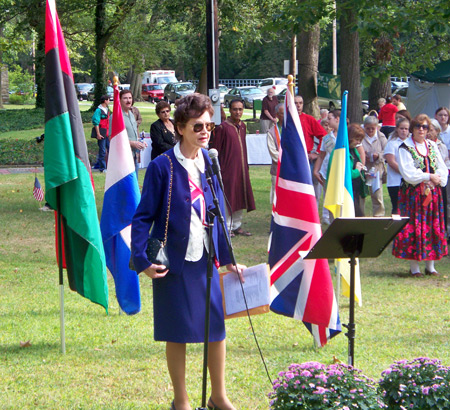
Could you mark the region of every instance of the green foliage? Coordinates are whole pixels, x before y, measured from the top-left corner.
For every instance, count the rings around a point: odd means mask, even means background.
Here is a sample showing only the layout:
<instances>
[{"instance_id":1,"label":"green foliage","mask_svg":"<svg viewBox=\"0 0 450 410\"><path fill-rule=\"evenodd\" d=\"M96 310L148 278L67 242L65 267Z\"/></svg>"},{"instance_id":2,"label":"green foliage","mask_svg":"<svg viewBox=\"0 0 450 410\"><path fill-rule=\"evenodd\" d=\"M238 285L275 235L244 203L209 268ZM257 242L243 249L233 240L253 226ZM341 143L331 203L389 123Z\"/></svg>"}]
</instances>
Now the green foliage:
<instances>
[{"instance_id":1,"label":"green foliage","mask_svg":"<svg viewBox=\"0 0 450 410\"><path fill-rule=\"evenodd\" d=\"M0 133L12 131L29 130L36 128L42 128L44 125L44 109L40 108L33 109L22 109L4 110L0 110ZM91 121L92 116L92 112L86 111L81 111L81 116L83 123L87 123Z\"/></svg>"},{"instance_id":2,"label":"green foliage","mask_svg":"<svg viewBox=\"0 0 450 410\"><path fill-rule=\"evenodd\" d=\"M15 105L22 105L29 104L33 103L33 99L31 98L30 94L23 94L25 95L17 94L12 94L10 95L9 96L9 103Z\"/></svg>"},{"instance_id":3,"label":"green foliage","mask_svg":"<svg viewBox=\"0 0 450 410\"><path fill-rule=\"evenodd\" d=\"M35 139L30 140L10 139L8 140L0 140L0 166L38 165L41 166L43 163L43 159L44 143L37 143ZM90 163L94 165L98 151L98 146L96 140L88 141L87 142L88 151Z\"/></svg>"},{"instance_id":4,"label":"green foliage","mask_svg":"<svg viewBox=\"0 0 450 410\"><path fill-rule=\"evenodd\" d=\"M32 74L24 70L18 65L14 65L9 68L8 78L9 77L9 89L15 92L19 92L31 95L34 91L34 83Z\"/></svg>"},{"instance_id":5,"label":"green foliage","mask_svg":"<svg viewBox=\"0 0 450 410\"><path fill-rule=\"evenodd\" d=\"M300 364L291 364L286 372L280 372L277 379L273 383L273 391L269 395L271 409L276 410L294 409L313 410L347 410L351 408L365 410L383 409L383 405L379 403L375 382L367 377L359 370L343 364L334 364L327 366L317 362L308 362Z\"/></svg>"},{"instance_id":6,"label":"green foliage","mask_svg":"<svg viewBox=\"0 0 450 410\"><path fill-rule=\"evenodd\" d=\"M413 409L430 410L450 409L450 400L449 396L450 386L450 368L442 365L440 360L421 357L409 361L405 360L397 361L382 373L382 377L379 383L379 390L385 404L389 410L399 410L413 408Z\"/></svg>"}]
</instances>

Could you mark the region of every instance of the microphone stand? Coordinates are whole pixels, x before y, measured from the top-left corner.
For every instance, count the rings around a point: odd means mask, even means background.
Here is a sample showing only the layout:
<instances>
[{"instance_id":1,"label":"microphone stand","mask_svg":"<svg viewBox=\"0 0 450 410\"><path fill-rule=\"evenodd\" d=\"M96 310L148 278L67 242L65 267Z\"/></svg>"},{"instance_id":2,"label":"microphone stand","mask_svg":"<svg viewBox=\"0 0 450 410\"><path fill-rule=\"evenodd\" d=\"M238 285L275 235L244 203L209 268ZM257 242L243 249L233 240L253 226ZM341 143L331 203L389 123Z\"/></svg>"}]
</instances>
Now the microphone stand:
<instances>
[{"instance_id":1,"label":"microphone stand","mask_svg":"<svg viewBox=\"0 0 450 410\"><path fill-rule=\"evenodd\" d=\"M212 180L212 173L209 166L209 169L205 169L205 175L213 197L214 208L208 211L208 236L209 250L207 260L206 304L205 315L205 323L203 361L202 392L202 407L197 407L196 410L207 410L206 403L206 399L207 369L210 327L210 313L211 291L213 272L213 267L215 254L215 250L213 240L213 235L214 219L218 218L224 233L226 232L225 221L220 208L219 201L216 194ZM230 239L228 235L225 235L228 248L232 261L233 265L236 266L236 263Z\"/></svg>"}]
</instances>

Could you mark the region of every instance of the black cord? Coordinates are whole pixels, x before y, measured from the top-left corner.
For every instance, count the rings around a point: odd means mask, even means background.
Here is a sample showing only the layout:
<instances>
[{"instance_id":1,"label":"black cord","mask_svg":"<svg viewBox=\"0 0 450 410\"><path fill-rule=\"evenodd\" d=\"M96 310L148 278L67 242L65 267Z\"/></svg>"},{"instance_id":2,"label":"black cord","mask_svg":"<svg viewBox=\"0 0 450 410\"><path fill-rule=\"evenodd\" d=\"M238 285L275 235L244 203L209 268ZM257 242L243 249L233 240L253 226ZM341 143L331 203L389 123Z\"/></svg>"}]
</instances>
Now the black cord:
<instances>
[{"instance_id":1,"label":"black cord","mask_svg":"<svg viewBox=\"0 0 450 410\"><path fill-rule=\"evenodd\" d=\"M244 288L242 280L239 274L237 274L240 283L243 296L247 314L250 325L255 342L257 347L263 364L268 378L271 385L272 386L273 386L273 382L270 376L267 365L265 360L261 349L254 329L251 317L248 306ZM238 266L234 265L236 269L237 271L237 267Z\"/></svg>"},{"instance_id":2,"label":"black cord","mask_svg":"<svg viewBox=\"0 0 450 410\"><path fill-rule=\"evenodd\" d=\"M267 365L265 360L257 338L256 333L254 328L249 310L248 305L242 280L239 274L237 274L240 284L242 293L244 300L247 315L250 325L255 342L263 364L268 378L272 387L273 382L270 376ZM223 196L230 212L230 222L229 226L231 232L232 220L232 211L231 206L226 195L223 191ZM235 262L234 266L237 272L237 266ZM225 221L227 226L229 224ZM231 236L229 239L231 243ZM234 257L233 260L236 261Z\"/></svg>"}]
</instances>

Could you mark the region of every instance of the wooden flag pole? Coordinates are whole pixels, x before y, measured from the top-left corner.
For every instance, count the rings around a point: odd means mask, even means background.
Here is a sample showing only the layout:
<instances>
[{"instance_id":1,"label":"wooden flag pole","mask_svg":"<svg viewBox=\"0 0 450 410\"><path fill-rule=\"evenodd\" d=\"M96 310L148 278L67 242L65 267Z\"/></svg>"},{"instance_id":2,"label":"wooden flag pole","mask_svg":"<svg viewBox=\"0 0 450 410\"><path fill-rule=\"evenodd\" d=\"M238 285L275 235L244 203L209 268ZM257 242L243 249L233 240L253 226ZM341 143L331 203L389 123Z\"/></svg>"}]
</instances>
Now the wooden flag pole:
<instances>
[{"instance_id":1,"label":"wooden flag pole","mask_svg":"<svg viewBox=\"0 0 450 410\"><path fill-rule=\"evenodd\" d=\"M295 96L294 91L294 79L293 75L289 74L288 77L288 86L290 93L291 91L292 96Z\"/></svg>"},{"instance_id":2,"label":"wooden flag pole","mask_svg":"<svg viewBox=\"0 0 450 410\"><path fill-rule=\"evenodd\" d=\"M60 191L60 187L56 187L57 191L56 190L57 198L57 222L58 244L58 256L59 278L60 312L60 329L61 351L62 355L66 353L65 336L65 328L64 305L64 289L63 272L62 231L61 220L61 216Z\"/></svg>"}]
</instances>

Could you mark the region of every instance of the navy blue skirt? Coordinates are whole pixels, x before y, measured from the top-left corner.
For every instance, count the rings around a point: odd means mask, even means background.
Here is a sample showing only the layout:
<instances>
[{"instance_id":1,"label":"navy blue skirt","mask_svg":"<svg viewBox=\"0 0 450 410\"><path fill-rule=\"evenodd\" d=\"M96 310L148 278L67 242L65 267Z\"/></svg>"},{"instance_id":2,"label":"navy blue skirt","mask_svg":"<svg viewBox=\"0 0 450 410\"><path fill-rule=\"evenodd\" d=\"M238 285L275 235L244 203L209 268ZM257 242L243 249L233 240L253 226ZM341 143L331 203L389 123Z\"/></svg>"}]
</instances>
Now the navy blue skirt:
<instances>
[{"instance_id":1,"label":"navy blue skirt","mask_svg":"<svg viewBox=\"0 0 450 410\"><path fill-rule=\"evenodd\" d=\"M165 277L153 280L154 334L155 341L165 341L179 343L197 343L204 342L205 307L206 291L207 254L205 250L203 256L198 262L191 262L185 261L182 274L173 274L169 271ZM225 340L225 333L224 316L218 271L214 265L211 291L210 342Z\"/></svg>"}]
</instances>

